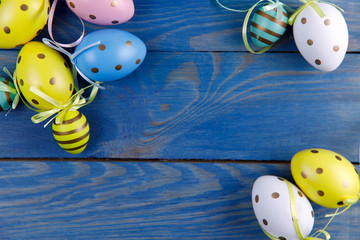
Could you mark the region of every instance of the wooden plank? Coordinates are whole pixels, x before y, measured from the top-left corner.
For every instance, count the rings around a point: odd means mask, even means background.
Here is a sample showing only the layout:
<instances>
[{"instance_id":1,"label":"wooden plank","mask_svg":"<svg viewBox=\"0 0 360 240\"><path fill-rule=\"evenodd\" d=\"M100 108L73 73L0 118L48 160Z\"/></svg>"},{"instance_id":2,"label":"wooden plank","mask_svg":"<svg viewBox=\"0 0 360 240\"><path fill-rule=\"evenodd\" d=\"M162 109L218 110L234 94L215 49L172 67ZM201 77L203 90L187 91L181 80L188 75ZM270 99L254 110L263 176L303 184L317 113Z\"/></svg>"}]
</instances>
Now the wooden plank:
<instances>
[{"instance_id":1,"label":"wooden plank","mask_svg":"<svg viewBox=\"0 0 360 240\"><path fill-rule=\"evenodd\" d=\"M153 239L267 239L259 227L251 206L251 187L257 177L269 174L291 179L289 164L268 164L202 163L111 162L41 162L1 161L0 166L1 195L0 200L0 239ZM335 240L359 239L359 203L343 214L336 217L327 229ZM314 231L323 228L328 219L323 216L328 213L333 213L334 209L326 209L314 204L315 216L315 224Z\"/></svg>"},{"instance_id":2,"label":"wooden plank","mask_svg":"<svg viewBox=\"0 0 360 240\"><path fill-rule=\"evenodd\" d=\"M266 57L245 53L216 53L198 52L166 53L150 52L141 67L127 78L104 84L106 90L100 92L94 102L80 110L89 119L91 131L91 139L85 152L76 157L115 158L198 159L290 160L293 154L305 148L322 147L338 152L354 162L358 162L358 148L360 141L358 132L360 115L359 108L359 69L354 63L359 62L359 54L348 54L344 62L337 71L330 73L319 72L306 63L298 53L266 53ZM52 137L51 126L44 129L42 124L35 125L30 120L34 112L21 105L18 109L0 118L0 124L3 128L0 137L0 158L14 157L18 158L72 158L73 156L60 149ZM13 72L16 58L16 51L1 51L0 61Z\"/></svg>"},{"instance_id":3,"label":"wooden plank","mask_svg":"<svg viewBox=\"0 0 360 240\"><path fill-rule=\"evenodd\" d=\"M145 0L135 0L135 16L129 21L120 25L109 27L122 29L131 32L141 38L146 44L150 51L248 51L244 48L241 32L244 18L246 14L231 12L221 8L214 0L202 0L194 1L180 0L175 2L171 1ZM74 14L67 7L65 1L60 1L59 5L56 12L54 24L54 33L57 40L64 42L70 42L75 40L80 36L81 30L81 24ZM347 22L350 36L348 52L360 51L360 15L359 11L360 7L360 2L356 0L345 1L337 0L330 1L344 9L343 15ZM298 51L294 43L292 35L292 28L289 27L284 37L270 51ZM257 2L224 0L222 2L228 6L238 9L247 9ZM92 24L86 23L86 32L88 33L105 27ZM304 3L297 0L283 1L295 9ZM45 30L41 36L48 36Z\"/></svg>"}]
</instances>

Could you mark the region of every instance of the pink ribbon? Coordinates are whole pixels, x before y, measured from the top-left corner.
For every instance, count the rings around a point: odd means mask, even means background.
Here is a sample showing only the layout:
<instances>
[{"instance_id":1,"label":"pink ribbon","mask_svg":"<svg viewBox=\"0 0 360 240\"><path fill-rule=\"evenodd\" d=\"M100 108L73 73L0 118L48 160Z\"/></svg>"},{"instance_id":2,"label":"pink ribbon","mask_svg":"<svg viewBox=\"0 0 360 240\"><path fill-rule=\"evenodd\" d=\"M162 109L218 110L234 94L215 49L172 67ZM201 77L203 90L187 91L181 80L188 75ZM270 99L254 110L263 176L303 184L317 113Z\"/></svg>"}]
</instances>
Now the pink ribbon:
<instances>
[{"instance_id":1,"label":"pink ribbon","mask_svg":"<svg viewBox=\"0 0 360 240\"><path fill-rule=\"evenodd\" d=\"M81 36L75 41L71 43L66 44L60 43L55 40L53 36L52 26L54 18L55 12L56 7L58 0L54 0L49 13L48 24L48 31L51 38L55 43L62 47L69 48L75 47L76 46L81 42L85 35L85 27L84 23L82 19L78 17L82 25L82 29L83 28Z\"/></svg>"}]
</instances>

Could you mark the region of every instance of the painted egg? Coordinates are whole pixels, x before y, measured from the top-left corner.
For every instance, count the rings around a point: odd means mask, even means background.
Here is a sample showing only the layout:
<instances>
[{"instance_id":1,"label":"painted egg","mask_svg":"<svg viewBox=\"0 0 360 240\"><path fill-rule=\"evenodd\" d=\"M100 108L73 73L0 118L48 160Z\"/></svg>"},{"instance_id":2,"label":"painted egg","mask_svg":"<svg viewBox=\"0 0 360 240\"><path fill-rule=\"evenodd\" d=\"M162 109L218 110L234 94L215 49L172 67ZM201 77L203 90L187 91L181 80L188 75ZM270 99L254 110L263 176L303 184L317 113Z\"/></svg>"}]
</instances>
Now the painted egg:
<instances>
[{"instance_id":1,"label":"painted egg","mask_svg":"<svg viewBox=\"0 0 360 240\"><path fill-rule=\"evenodd\" d=\"M80 51L89 45L100 41L99 45L87 49L81 53L76 58L76 67L87 77L92 80L102 82L118 80L128 75L138 68L145 58L146 52L146 47L142 40L136 36L128 32L116 29L104 29L102 30L95 31L85 36L81 43L76 47L75 52Z\"/></svg>"},{"instance_id":2,"label":"painted egg","mask_svg":"<svg viewBox=\"0 0 360 240\"><path fill-rule=\"evenodd\" d=\"M102 25L114 25L126 22L133 17L135 11L134 6L133 0L122 0L118 1L110 0L66 0L69 7L77 16L91 23Z\"/></svg>"},{"instance_id":3,"label":"painted egg","mask_svg":"<svg viewBox=\"0 0 360 240\"><path fill-rule=\"evenodd\" d=\"M270 235L276 239L300 239L296 232L293 220L293 215L291 211L291 204L290 191L292 192L294 197L293 206L296 206L298 221L298 225L300 229L303 239L309 235L313 227L314 221L314 211L309 201L303 193L294 185L283 178L269 175L259 177L254 183L252 190L252 204L255 215L261 227L266 234Z\"/></svg>"},{"instance_id":4,"label":"painted egg","mask_svg":"<svg viewBox=\"0 0 360 240\"><path fill-rule=\"evenodd\" d=\"M273 9L265 12L265 5L257 10L252 19L250 29L251 37L252 41L256 46L261 47L266 47L273 44L280 39L281 36L285 33L288 23L288 15L286 11L282 7L282 13L278 19L277 16L277 10Z\"/></svg>"},{"instance_id":5,"label":"painted egg","mask_svg":"<svg viewBox=\"0 0 360 240\"><path fill-rule=\"evenodd\" d=\"M308 62L314 67L322 71L326 71L327 72L335 70L342 62L345 56L348 46L348 40L349 38L347 25L343 16L340 11L330 4L324 3L316 3L324 13L326 16L322 18L315 12L311 6L307 6L296 18L293 27L293 33L295 42L298 49L307 62Z\"/></svg>"},{"instance_id":6,"label":"painted egg","mask_svg":"<svg viewBox=\"0 0 360 240\"><path fill-rule=\"evenodd\" d=\"M61 54L41 42L32 41L24 45L18 55L14 76L19 87L20 91L29 104L38 109L45 110L53 109L54 107L52 104L30 91L30 87L34 87L56 100L63 105L71 96L74 88L74 84L71 69Z\"/></svg>"},{"instance_id":7,"label":"painted egg","mask_svg":"<svg viewBox=\"0 0 360 240\"><path fill-rule=\"evenodd\" d=\"M356 200L359 194L359 177L357 172L352 163L348 161L345 157L335 152L324 149L308 149L299 152L294 155L291 161L291 171L296 183L309 198L318 204L330 208L337 208L346 205L347 201L352 199Z\"/></svg>"},{"instance_id":8,"label":"painted egg","mask_svg":"<svg viewBox=\"0 0 360 240\"><path fill-rule=\"evenodd\" d=\"M57 124L53 120L52 128L54 137L57 142L61 148L68 152L72 154L78 154L82 152L86 147L89 140L90 132L89 125L86 118L83 114L78 111L69 111L65 113L63 121L61 124Z\"/></svg>"},{"instance_id":9,"label":"painted egg","mask_svg":"<svg viewBox=\"0 0 360 240\"><path fill-rule=\"evenodd\" d=\"M41 32L47 22L50 5L48 0L9 0L5 1L0 1L0 48L14 48L18 46L22 45L30 41L34 38Z\"/></svg>"},{"instance_id":10,"label":"painted egg","mask_svg":"<svg viewBox=\"0 0 360 240\"><path fill-rule=\"evenodd\" d=\"M0 91L0 111L7 110L12 106L12 103L16 95L16 94L8 92L9 91ZM15 89L15 87L13 84L13 82L6 79L2 77L0 77L0 82L2 82L4 84L9 86L10 87Z\"/></svg>"}]
</instances>

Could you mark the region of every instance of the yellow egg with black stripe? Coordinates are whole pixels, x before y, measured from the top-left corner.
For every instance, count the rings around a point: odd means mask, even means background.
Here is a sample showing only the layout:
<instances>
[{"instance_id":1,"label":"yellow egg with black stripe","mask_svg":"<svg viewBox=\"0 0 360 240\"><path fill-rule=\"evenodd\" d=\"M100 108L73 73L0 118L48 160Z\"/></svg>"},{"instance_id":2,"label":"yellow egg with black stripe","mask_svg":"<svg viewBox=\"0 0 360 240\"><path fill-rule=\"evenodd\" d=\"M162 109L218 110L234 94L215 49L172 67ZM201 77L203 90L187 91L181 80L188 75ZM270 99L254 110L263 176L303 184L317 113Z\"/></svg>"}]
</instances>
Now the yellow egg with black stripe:
<instances>
[{"instance_id":1,"label":"yellow egg with black stripe","mask_svg":"<svg viewBox=\"0 0 360 240\"><path fill-rule=\"evenodd\" d=\"M68 152L72 154L78 154L84 151L86 147L89 140L90 132L89 125L86 118L83 114L78 111L69 111L65 113L62 123L58 124L54 121L52 125L53 135L55 139L61 148Z\"/></svg>"}]
</instances>

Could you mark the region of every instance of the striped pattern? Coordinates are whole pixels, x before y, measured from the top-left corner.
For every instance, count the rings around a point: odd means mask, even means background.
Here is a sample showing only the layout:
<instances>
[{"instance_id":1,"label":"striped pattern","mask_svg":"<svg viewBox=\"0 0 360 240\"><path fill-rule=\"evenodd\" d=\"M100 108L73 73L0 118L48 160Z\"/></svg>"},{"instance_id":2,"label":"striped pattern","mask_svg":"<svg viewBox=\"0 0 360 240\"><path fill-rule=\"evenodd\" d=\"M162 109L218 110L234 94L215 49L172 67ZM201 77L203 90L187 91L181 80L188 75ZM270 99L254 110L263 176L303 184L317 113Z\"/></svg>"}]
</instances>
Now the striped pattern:
<instances>
[{"instance_id":1,"label":"striped pattern","mask_svg":"<svg viewBox=\"0 0 360 240\"><path fill-rule=\"evenodd\" d=\"M70 111L65 114L64 121L60 124L56 124L54 120L52 127L54 137L58 144L66 151L73 154L78 154L82 152L86 148L89 138L90 133L89 129L89 125L85 116L81 113L77 111Z\"/></svg>"},{"instance_id":2,"label":"striped pattern","mask_svg":"<svg viewBox=\"0 0 360 240\"><path fill-rule=\"evenodd\" d=\"M260 7L254 15L251 22L250 30L251 38L254 44L259 47L266 47L273 44L280 39L280 38L285 32L287 26L288 18L287 12L283 11L279 20L277 18L277 10L275 9L268 11L264 12L264 7Z\"/></svg>"},{"instance_id":3,"label":"striped pattern","mask_svg":"<svg viewBox=\"0 0 360 240\"><path fill-rule=\"evenodd\" d=\"M8 110L10 108L15 97L15 94L10 93L5 91L0 91L0 111ZM3 78L0 78L0 81L4 83L9 86L13 87L14 89L14 86L12 82Z\"/></svg>"}]
</instances>

